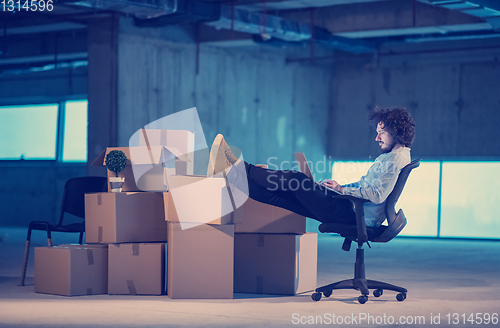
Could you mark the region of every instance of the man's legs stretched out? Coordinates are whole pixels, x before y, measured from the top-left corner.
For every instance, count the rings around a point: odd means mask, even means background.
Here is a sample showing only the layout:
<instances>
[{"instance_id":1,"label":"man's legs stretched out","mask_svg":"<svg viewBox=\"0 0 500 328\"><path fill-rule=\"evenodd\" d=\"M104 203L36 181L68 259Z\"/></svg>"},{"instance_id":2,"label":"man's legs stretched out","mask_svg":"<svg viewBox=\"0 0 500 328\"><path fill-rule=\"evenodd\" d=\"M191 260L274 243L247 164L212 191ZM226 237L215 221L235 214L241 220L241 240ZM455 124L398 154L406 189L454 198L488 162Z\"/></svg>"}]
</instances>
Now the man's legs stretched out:
<instances>
[{"instance_id":1,"label":"man's legs stretched out","mask_svg":"<svg viewBox=\"0 0 500 328\"><path fill-rule=\"evenodd\" d=\"M297 201L294 197L287 196L286 194L279 194L273 191L268 190L258 184L252 179L248 179L248 196L253 199L259 202L283 208L298 214L304 216L316 219L316 216L310 211L301 203ZM243 162L246 165L250 165L249 163Z\"/></svg>"},{"instance_id":2,"label":"man's legs stretched out","mask_svg":"<svg viewBox=\"0 0 500 328\"><path fill-rule=\"evenodd\" d=\"M240 172L244 167L248 184L249 197L257 201L283 208L304 216L312 218L322 222L349 223L355 223L355 215L349 200L333 198L333 193L313 181L304 174L296 171L269 170L241 161L233 155L222 135L218 135L214 142L210 153L209 168L207 173L208 177L225 170L229 181L241 178ZM228 172L227 168L231 168Z\"/></svg>"},{"instance_id":3,"label":"man's legs stretched out","mask_svg":"<svg viewBox=\"0 0 500 328\"><path fill-rule=\"evenodd\" d=\"M333 192L317 184L301 172L295 171L272 170L261 168L245 162L248 183L249 185L249 197L258 201L285 208L297 213L317 220L321 222L336 223L355 223L355 215L350 201L333 197ZM304 209L300 212L292 207ZM256 185L262 188L253 188L252 185ZM287 207L282 205L293 204Z\"/></svg>"}]
</instances>

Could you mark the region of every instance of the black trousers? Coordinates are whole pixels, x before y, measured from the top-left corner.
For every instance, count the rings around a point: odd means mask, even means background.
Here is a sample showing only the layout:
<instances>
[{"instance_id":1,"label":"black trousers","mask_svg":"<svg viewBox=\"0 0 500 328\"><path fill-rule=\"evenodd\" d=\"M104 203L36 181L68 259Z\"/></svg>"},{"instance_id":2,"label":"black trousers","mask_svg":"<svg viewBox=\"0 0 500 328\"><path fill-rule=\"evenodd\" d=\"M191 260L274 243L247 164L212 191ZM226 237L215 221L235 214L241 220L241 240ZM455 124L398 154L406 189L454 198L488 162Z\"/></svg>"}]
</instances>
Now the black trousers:
<instances>
[{"instance_id":1,"label":"black trousers","mask_svg":"<svg viewBox=\"0 0 500 328\"><path fill-rule=\"evenodd\" d=\"M257 201L283 208L304 216L315 219L324 223L335 223L356 224L355 215L352 204L349 200L334 198L334 193L318 184L301 172L285 170L275 170L265 169L245 162L249 192L249 197Z\"/></svg>"}]
</instances>

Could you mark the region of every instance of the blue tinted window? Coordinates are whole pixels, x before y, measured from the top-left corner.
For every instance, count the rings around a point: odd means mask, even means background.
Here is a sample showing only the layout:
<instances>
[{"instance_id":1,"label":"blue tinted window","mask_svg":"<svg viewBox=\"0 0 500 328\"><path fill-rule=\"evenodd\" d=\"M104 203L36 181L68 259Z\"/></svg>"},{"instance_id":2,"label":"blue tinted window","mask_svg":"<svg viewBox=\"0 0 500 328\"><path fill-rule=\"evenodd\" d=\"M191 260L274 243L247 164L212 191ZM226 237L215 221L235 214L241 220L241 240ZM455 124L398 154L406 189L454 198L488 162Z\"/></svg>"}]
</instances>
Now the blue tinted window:
<instances>
[{"instance_id":1,"label":"blue tinted window","mask_svg":"<svg viewBox=\"0 0 500 328\"><path fill-rule=\"evenodd\" d=\"M408 223L400 235L413 236L437 236L437 225L439 190L439 173L440 167L439 162L422 162L419 168L413 170L406 184L403 192L396 206L396 211L402 208ZM332 178L342 185L358 181L362 176L366 174L373 162L367 162L363 161L355 162L351 161L343 162L338 161L333 164L333 171Z\"/></svg>"},{"instance_id":2,"label":"blue tinted window","mask_svg":"<svg viewBox=\"0 0 500 328\"><path fill-rule=\"evenodd\" d=\"M437 237L438 222L439 180L440 162L421 162L420 166L411 172L399 200L396 205L396 211L402 209L407 219L407 225L400 234L403 236L428 236Z\"/></svg>"},{"instance_id":3,"label":"blue tinted window","mask_svg":"<svg viewBox=\"0 0 500 328\"><path fill-rule=\"evenodd\" d=\"M87 162L87 143L88 109L87 111L88 105L87 99L82 101L69 101L65 102L65 121L63 151L63 162Z\"/></svg>"},{"instance_id":4,"label":"blue tinted window","mask_svg":"<svg viewBox=\"0 0 500 328\"><path fill-rule=\"evenodd\" d=\"M497 210L500 199L500 163L496 162L444 162L442 176L441 235L445 237L468 237L491 238L500 238L500 217Z\"/></svg>"},{"instance_id":5,"label":"blue tinted window","mask_svg":"<svg viewBox=\"0 0 500 328\"><path fill-rule=\"evenodd\" d=\"M359 181L362 176L366 174L368 170L374 162L364 161L347 161L343 162L339 161L333 164L332 171L332 179L336 181L342 185L354 182Z\"/></svg>"},{"instance_id":6,"label":"blue tinted window","mask_svg":"<svg viewBox=\"0 0 500 328\"><path fill-rule=\"evenodd\" d=\"M46 104L42 105L18 106L0 107L0 141L0 159L5 160L17 160L21 159L32 160L52 160L56 159L56 145L58 110L58 104Z\"/></svg>"}]
</instances>

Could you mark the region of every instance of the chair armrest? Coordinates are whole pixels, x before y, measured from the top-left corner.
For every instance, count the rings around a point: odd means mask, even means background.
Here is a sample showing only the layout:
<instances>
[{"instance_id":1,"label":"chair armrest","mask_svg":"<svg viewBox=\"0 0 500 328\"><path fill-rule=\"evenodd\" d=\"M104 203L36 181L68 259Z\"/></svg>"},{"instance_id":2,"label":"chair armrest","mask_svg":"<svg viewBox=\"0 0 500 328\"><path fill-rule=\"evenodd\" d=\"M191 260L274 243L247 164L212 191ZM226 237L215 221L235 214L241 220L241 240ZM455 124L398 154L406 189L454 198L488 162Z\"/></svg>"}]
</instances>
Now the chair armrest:
<instances>
[{"instance_id":1,"label":"chair armrest","mask_svg":"<svg viewBox=\"0 0 500 328\"><path fill-rule=\"evenodd\" d=\"M364 242L368 241L366 222L364 216L364 209L363 204L371 201L369 200L349 195L337 195L332 196L339 199L347 199L353 202L355 211L357 232L358 238L357 242Z\"/></svg>"}]
</instances>

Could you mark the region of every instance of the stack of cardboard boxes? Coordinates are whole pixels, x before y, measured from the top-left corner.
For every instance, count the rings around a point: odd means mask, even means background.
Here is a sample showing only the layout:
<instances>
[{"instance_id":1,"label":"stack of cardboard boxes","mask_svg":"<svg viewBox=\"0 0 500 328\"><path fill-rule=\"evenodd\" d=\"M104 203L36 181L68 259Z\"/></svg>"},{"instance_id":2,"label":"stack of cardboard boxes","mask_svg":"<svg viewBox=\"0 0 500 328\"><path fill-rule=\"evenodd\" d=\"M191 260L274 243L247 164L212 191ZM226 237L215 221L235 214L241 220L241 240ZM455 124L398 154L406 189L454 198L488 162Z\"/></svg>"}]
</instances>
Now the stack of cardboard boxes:
<instances>
[{"instance_id":1,"label":"stack of cardboard boxes","mask_svg":"<svg viewBox=\"0 0 500 328\"><path fill-rule=\"evenodd\" d=\"M89 194L85 195L86 221L86 242L104 244L108 245L108 285L107 294L136 294L159 295L163 294L165 289L165 244L168 234L167 225L164 220L163 201L161 193L149 192L137 192L128 191L119 193L110 192Z\"/></svg>"},{"instance_id":2,"label":"stack of cardboard boxes","mask_svg":"<svg viewBox=\"0 0 500 328\"><path fill-rule=\"evenodd\" d=\"M236 198L236 202L244 202L246 196L235 188L227 185L226 180L222 177L190 176L169 176L168 182L169 192L163 193L165 208L165 218L168 222L168 250L167 254L168 266L168 295L172 298L233 298L234 235L234 224L243 221L244 212L238 211L230 212L226 211L230 203Z\"/></svg>"},{"instance_id":3,"label":"stack of cardboard boxes","mask_svg":"<svg viewBox=\"0 0 500 328\"><path fill-rule=\"evenodd\" d=\"M306 232L306 218L284 209L258 202L249 198L246 203L239 209L245 213L245 221L235 225L235 241L234 250L235 254L234 273L234 292L244 293L294 295L316 289L317 263L317 233Z\"/></svg>"},{"instance_id":4,"label":"stack of cardboard boxes","mask_svg":"<svg viewBox=\"0 0 500 328\"><path fill-rule=\"evenodd\" d=\"M35 249L35 291L59 295L120 294L160 295L166 292L170 298L233 298L233 292L292 295L316 289L317 234L305 232L306 218L289 211L254 201L228 183L224 177L193 176L194 134L188 131L148 130L140 147L108 148L93 163L103 165L106 154L112 150L119 149L125 152L130 162L120 176L125 176L125 185L120 193L110 192L85 194L86 223L86 245L63 245L56 247L41 247ZM143 162L135 154L147 151L152 160ZM141 170L140 165L150 165L141 171L148 172L136 181L133 176ZM166 156L176 159L170 167L164 165ZM226 211L229 203L236 211Z\"/></svg>"}]
</instances>

